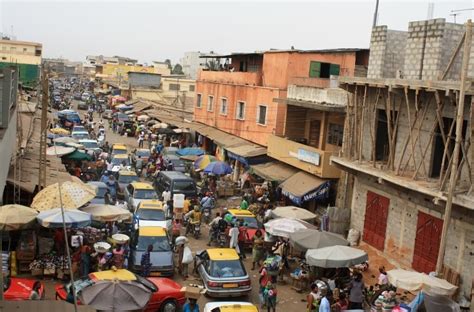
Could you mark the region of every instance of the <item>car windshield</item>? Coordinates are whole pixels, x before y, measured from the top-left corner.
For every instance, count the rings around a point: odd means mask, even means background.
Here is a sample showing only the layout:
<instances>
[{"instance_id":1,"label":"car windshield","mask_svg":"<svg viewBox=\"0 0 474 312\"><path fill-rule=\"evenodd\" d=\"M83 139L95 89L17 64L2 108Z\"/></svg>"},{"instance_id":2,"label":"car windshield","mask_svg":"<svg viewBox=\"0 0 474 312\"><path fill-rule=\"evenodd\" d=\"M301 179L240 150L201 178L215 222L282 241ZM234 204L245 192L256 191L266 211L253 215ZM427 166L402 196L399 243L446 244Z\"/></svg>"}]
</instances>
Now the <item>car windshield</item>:
<instances>
[{"instance_id":1,"label":"car windshield","mask_svg":"<svg viewBox=\"0 0 474 312\"><path fill-rule=\"evenodd\" d=\"M136 151L136 156L145 157L149 157L150 155L150 151L148 150L140 150Z\"/></svg>"},{"instance_id":2,"label":"car windshield","mask_svg":"<svg viewBox=\"0 0 474 312\"><path fill-rule=\"evenodd\" d=\"M112 161L111 161L114 166L118 166L123 163L125 163L125 166L129 166L129 159L127 158L113 158Z\"/></svg>"},{"instance_id":3,"label":"car windshield","mask_svg":"<svg viewBox=\"0 0 474 312\"><path fill-rule=\"evenodd\" d=\"M174 165L172 166L176 168L180 167L184 167L185 166L183 161L178 159L171 159L170 162Z\"/></svg>"},{"instance_id":4,"label":"car windshield","mask_svg":"<svg viewBox=\"0 0 474 312\"><path fill-rule=\"evenodd\" d=\"M117 116L118 119L121 120L125 121L129 120L129 116L125 114L121 113L120 112Z\"/></svg>"},{"instance_id":5,"label":"car windshield","mask_svg":"<svg viewBox=\"0 0 474 312\"><path fill-rule=\"evenodd\" d=\"M259 226L258 222L255 217L247 217L237 216L237 219L244 222L248 228L257 229L259 228Z\"/></svg>"},{"instance_id":6,"label":"car windshield","mask_svg":"<svg viewBox=\"0 0 474 312\"><path fill-rule=\"evenodd\" d=\"M136 190L133 197L136 199L155 199L158 197L155 191L153 190Z\"/></svg>"},{"instance_id":7,"label":"car windshield","mask_svg":"<svg viewBox=\"0 0 474 312\"><path fill-rule=\"evenodd\" d=\"M164 221L166 220L164 211L159 209L147 209L142 208L138 209L137 214L140 220L160 221Z\"/></svg>"},{"instance_id":8,"label":"car windshield","mask_svg":"<svg viewBox=\"0 0 474 312\"><path fill-rule=\"evenodd\" d=\"M72 130L73 132L86 131L84 127L82 126L74 126Z\"/></svg>"},{"instance_id":9,"label":"car windshield","mask_svg":"<svg viewBox=\"0 0 474 312\"><path fill-rule=\"evenodd\" d=\"M242 264L239 260L221 260L219 261L210 261L209 275L213 277L223 278L236 277L242 277L246 275L245 269Z\"/></svg>"},{"instance_id":10,"label":"car windshield","mask_svg":"<svg viewBox=\"0 0 474 312\"><path fill-rule=\"evenodd\" d=\"M139 236L138 241L137 247L137 251L146 251L149 245L153 245L153 250L154 252L161 251L170 251L171 247L167 236Z\"/></svg>"},{"instance_id":11,"label":"car windshield","mask_svg":"<svg viewBox=\"0 0 474 312\"><path fill-rule=\"evenodd\" d=\"M193 182L191 181L175 181L173 185L173 191L174 193L185 192L190 192L195 191L195 187Z\"/></svg>"},{"instance_id":12,"label":"car windshield","mask_svg":"<svg viewBox=\"0 0 474 312\"><path fill-rule=\"evenodd\" d=\"M81 142L82 145L87 149L94 149L99 147L97 142L92 141L90 141L85 142Z\"/></svg>"},{"instance_id":13,"label":"car windshield","mask_svg":"<svg viewBox=\"0 0 474 312\"><path fill-rule=\"evenodd\" d=\"M128 184L132 182L137 181L139 180L138 176L132 175L120 175L118 179L119 184L120 183L124 183Z\"/></svg>"},{"instance_id":14,"label":"car windshield","mask_svg":"<svg viewBox=\"0 0 474 312\"><path fill-rule=\"evenodd\" d=\"M112 154L116 155L121 154L127 154L127 150L125 149L113 149Z\"/></svg>"},{"instance_id":15,"label":"car windshield","mask_svg":"<svg viewBox=\"0 0 474 312\"><path fill-rule=\"evenodd\" d=\"M78 133L73 133L72 136L73 138L78 139L87 139L89 136L90 135L86 132L80 132Z\"/></svg>"}]
</instances>

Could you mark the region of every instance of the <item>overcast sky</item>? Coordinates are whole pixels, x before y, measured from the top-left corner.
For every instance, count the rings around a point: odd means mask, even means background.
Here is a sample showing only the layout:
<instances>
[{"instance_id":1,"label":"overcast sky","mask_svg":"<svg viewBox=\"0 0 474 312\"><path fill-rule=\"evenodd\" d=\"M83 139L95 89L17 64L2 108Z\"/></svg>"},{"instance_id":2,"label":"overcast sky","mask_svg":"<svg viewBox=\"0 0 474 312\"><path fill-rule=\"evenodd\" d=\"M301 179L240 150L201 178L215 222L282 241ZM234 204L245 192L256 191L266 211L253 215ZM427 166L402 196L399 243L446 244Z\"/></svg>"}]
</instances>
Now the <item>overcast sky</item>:
<instances>
[{"instance_id":1,"label":"overcast sky","mask_svg":"<svg viewBox=\"0 0 474 312\"><path fill-rule=\"evenodd\" d=\"M36 1L0 0L0 32L14 35L18 39L43 43L44 57L63 57L72 60L84 60L86 55L95 54L128 56L144 62L169 58L176 62L186 51L245 52L275 48L286 49L292 46L298 49L312 49L350 47L368 47L373 16L375 1L335 0L298 2L294 1L248 1L234 2L223 0L214 2L192 1L143 1ZM418 0L392 1L380 0L378 25L388 25L390 29L406 30L409 21L427 19L428 2L434 3L434 17L443 17L452 22L451 10L473 8L473 0L422 1ZM472 11L464 11L455 18L461 23L472 17Z\"/></svg>"}]
</instances>

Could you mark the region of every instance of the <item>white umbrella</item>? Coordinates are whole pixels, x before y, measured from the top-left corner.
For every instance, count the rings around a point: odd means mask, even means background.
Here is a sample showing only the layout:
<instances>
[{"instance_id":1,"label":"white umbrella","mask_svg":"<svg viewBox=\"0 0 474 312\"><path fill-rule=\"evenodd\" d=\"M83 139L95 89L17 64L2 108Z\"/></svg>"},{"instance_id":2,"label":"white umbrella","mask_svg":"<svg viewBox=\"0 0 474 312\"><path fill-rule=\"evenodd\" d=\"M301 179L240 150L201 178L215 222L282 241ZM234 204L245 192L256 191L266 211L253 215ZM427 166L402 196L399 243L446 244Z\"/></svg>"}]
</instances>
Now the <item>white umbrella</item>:
<instances>
[{"instance_id":1,"label":"white umbrella","mask_svg":"<svg viewBox=\"0 0 474 312\"><path fill-rule=\"evenodd\" d=\"M316 216L315 214L305 209L293 206L281 206L283 207L278 207L273 210L272 211L272 215L276 218L288 218L304 220L311 220L317 217Z\"/></svg>"},{"instance_id":2,"label":"white umbrella","mask_svg":"<svg viewBox=\"0 0 474 312\"><path fill-rule=\"evenodd\" d=\"M77 140L71 137L59 137L54 139L53 138L53 142L60 143L77 143Z\"/></svg>"},{"instance_id":3,"label":"white umbrella","mask_svg":"<svg viewBox=\"0 0 474 312\"><path fill-rule=\"evenodd\" d=\"M400 269L395 269L387 272L387 276L390 283L396 287L404 289L410 291L416 291L421 289L429 294L434 295L438 295L449 296L455 293L455 292L458 287L454 285L443 279L427 275L419 272Z\"/></svg>"},{"instance_id":4,"label":"white umbrella","mask_svg":"<svg viewBox=\"0 0 474 312\"><path fill-rule=\"evenodd\" d=\"M61 156L69 154L75 151L75 149L74 147L56 146L52 146L47 148L46 153L49 156Z\"/></svg>"},{"instance_id":5,"label":"white umbrella","mask_svg":"<svg viewBox=\"0 0 474 312\"><path fill-rule=\"evenodd\" d=\"M36 217L39 224L47 228L63 228L63 218L62 213L60 208L56 208L45 211L40 212ZM81 228L90 225L91 221L91 215L87 213L77 210L64 210L64 222L68 228Z\"/></svg>"},{"instance_id":6,"label":"white umbrella","mask_svg":"<svg viewBox=\"0 0 474 312\"><path fill-rule=\"evenodd\" d=\"M87 206L80 209L81 210L88 213L92 215L92 219L96 221L104 222L113 221L123 221L131 219L132 214L127 210L123 208L114 205L96 204L92 204Z\"/></svg>"},{"instance_id":7,"label":"white umbrella","mask_svg":"<svg viewBox=\"0 0 474 312\"><path fill-rule=\"evenodd\" d=\"M153 129L168 128L168 124L164 123L157 123L153 125L152 128Z\"/></svg>"},{"instance_id":8,"label":"white umbrella","mask_svg":"<svg viewBox=\"0 0 474 312\"><path fill-rule=\"evenodd\" d=\"M296 219L282 218L277 218L279 219L274 219L264 224L265 230L268 233L274 236L278 236L288 238L290 234L294 233L300 230L307 229L317 229L314 225L304 221Z\"/></svg>"},{"instance_id":9,"label":"white umbrella","mask_svg":"<svg viewBox=\"0 0 474 312\"><path fill-rule=\"evenodd\" d=\"M306 255L306 261L309 265L314 266L326 268L330 268L349 267L362 263L368 260L368 256L366 252L362 250L346 246L335 245L337 246L334 246L317 249L311 249L307 250Z\"/></svg>"},{"instance_id":10,"label":"white umbrella","mask_svg":"<svg viewBox=\"0 0 474 312\"><path fill-rule=\"evenodd\" d=\"M150 119L150 117L146 115L141 115L137 117L137 120L140 121L146 121Z\"/></svg>"},{"instance_id":11,"label":"white umbrella","mask_svg":"<svg viewBox=\"0 0 474 312\"><path fill-rule=\"evenodd\" d=\"M62 206L66 209L76 209L84 205L96 196L95 189L86 184L79 182L80 180L76 179L77 182L66 181L60 184L56 183L48 186L35 195L31 207L40 211L46 210ZM61 188L61 192L59 192L59 187Z\"/></svg>"},{"instance_id":12,"label":"white umbrella","mask_svg":"<svg viewBox=\"0 0 474 312\"><path fill-rule=\"evenodd\" d=\"M187 129L183 128L176 128L178 129L173 129L174 132L179 134L180 133L189 133L191 132Z\"/></svg>"}]
</instances>

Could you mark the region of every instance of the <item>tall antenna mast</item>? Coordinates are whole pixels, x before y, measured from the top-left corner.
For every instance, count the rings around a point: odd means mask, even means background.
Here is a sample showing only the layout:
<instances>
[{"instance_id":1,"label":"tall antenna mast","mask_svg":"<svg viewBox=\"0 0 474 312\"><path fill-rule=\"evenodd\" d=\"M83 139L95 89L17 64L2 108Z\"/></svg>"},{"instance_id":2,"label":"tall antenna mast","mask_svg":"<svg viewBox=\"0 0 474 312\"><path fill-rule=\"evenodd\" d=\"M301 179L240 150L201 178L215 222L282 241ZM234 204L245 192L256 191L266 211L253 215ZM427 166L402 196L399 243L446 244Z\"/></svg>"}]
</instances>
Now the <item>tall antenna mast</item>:
<instances>
[{"instance_id":1,"label":"tall antenna mast","mask_svg":"<svg viewBox=\"0 0 474 312\"><path fill-rule=\"evenodd\" d=\"M376 0L376 5L374 13L373 24L373 28L377 26L378 12L379 4L379 0Z\"/></svg>"}]
</instances>

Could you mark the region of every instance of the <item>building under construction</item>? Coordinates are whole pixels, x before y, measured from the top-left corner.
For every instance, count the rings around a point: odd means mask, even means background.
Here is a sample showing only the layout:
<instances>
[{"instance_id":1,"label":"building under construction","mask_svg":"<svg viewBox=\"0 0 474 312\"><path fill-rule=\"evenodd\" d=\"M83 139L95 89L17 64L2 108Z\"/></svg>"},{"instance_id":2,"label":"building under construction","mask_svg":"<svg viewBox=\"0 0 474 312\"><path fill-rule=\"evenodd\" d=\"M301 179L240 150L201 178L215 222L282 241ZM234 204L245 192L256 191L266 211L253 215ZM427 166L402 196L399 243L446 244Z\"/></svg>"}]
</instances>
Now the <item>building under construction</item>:
<instances>
[{"instance_id":1,"label":"building under construction","mask_svg":"<svg viewBox=\"0 0 474 312\"><path fill-rule=\"evenodd\" d=\"M474 272L474 195L472 185L474 178L474 149L472 97L474 91L468 77L474 77L472 38L472 24L463 25L447 23L443 18L425 21L411 22L407 32L389 30L386 26L375 27L372 32L368 78L340 77L341 86L350 92L344 135L343 153L338 157L330 158L333 164L345 171L340 184L338 194L339 207L351 207L351 227L360 231L362 240L379 250L402 266L424 272L436 271L449 281L460 286L459 295L471 296Z\"/></svg>"}]
</instances>

